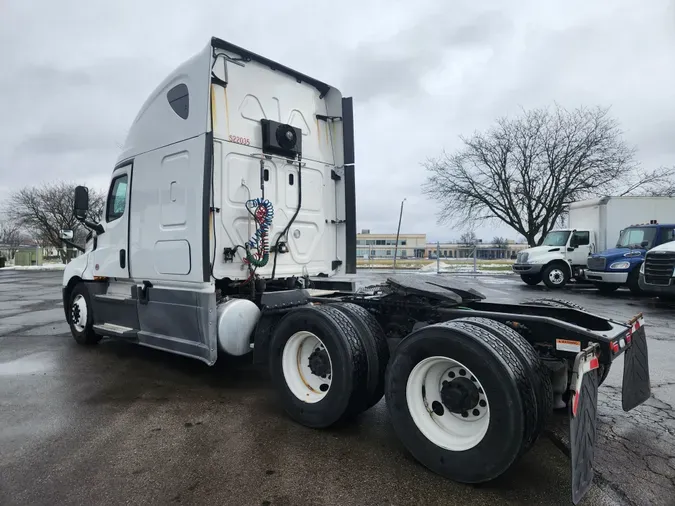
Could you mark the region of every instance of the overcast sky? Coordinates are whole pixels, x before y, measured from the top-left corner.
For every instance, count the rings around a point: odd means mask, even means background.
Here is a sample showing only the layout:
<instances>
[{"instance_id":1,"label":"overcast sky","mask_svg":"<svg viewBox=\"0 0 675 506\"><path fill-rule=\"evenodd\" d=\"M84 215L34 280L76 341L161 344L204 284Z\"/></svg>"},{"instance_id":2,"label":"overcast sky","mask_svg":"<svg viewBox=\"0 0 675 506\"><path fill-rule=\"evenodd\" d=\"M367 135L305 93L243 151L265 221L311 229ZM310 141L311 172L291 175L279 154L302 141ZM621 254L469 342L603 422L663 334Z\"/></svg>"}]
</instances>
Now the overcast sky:
<instances>
[{"instance_id":1,"label":"overcast sky","mask_svg":"<svg viewBox=\"0 0 675 506\"><path fill-rule=\"evenodd\" d=\"M436 205L419 194L425 173L419 162L458 146L458 135L488 127L496 116L517 113L520 107L544 106L556 101L567 107L607 105L622 124L628 142L639 147L638 160L647 167L675 164L675 7L672 0L638 2L627 0L544 2L540 0L511 2L497 1L418 0L414 1L344 0L339 2L222 0L182 2L151 0L103 2L93 1L3 0L0 11L0 199L14 188L60 178L104 188L129 126L146 97L174 67L204 47L213 34L336 86L355 101L358 229L395 233L400 202L406 196L402 232L426 233L430 240L456 238L462 230L436 225ZM509 229L483 225L477 234L488 241L495 233L516 239L517 234Z\"/></svg>"}]
</instances>

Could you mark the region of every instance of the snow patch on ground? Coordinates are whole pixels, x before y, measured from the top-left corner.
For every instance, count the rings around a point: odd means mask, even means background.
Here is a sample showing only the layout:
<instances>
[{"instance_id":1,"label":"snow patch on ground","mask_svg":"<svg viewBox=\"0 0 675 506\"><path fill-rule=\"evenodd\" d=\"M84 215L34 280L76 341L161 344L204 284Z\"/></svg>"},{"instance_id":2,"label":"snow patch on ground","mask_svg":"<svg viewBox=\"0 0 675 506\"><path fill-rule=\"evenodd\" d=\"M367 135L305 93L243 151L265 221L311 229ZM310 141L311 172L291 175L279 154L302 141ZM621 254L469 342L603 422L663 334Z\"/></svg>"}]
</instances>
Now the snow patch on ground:
<instances>
[{"instance_id":1,"label":"snow patch on ground","mask_svg":"<svg viewBox=\"0 0 675 506\"><path fill-rule=\"evenodd\" d=\"M505 275L509 275L513 273L510 268L506 269L505 264L499 263L489 263L487 264L478 264L475 273L484 274ZM454 264L441 261L438 267L438 271L442 273L474 273L473 264ZM428 273L437 273L437 265L434 263L425 266L419 269L419 272Z\"/></svg>"},{"instance_id":2,"label":"snow patch on ground","mask_svg":"<svg viewBox=\"0 0 675 506\"><path fill-rule=\"evenodd\" d=\"M61 271L65 269L65 264L43 264L45 265L17 266L9 266L1 268L0 267L0 271L10 270L23 271Z\"/></svg>"}]
</instances>

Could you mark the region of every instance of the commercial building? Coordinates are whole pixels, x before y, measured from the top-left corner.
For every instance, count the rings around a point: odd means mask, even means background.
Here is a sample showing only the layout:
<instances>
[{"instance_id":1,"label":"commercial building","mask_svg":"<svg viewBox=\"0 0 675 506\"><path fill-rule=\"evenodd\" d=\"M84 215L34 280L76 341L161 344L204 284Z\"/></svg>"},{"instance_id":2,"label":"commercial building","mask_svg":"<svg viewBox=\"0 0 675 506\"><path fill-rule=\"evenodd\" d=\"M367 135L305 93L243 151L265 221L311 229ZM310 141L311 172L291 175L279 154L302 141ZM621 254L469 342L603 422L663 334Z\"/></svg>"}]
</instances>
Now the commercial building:
<instances>
[{"instance_id":1,"label":"commercial building","mask_svg":"<svg viewBox=\"0 0 675 506\"><path fill-rule=\"evenodd\" d=\"M402 259L420 258L435 259L438 251L440 259L452 259L473 258L474 246L456 243L427 243L426 234L414 234L400 233L398 240L397 258ZM396 248L396 234L371 234L369 230L363 230L357 237L357 259L393 259ZM517 244L513 241L508 241L507 244L500 245L480 242L477 244L476 253L478 259L514 259L519 250L529 247L525 244Z\"/></svg>"},{"instance_id":2,"label":"commercial building","mask_svg":"<svg viewBox=\"0 0 675 506\"><path fill-rule=\"evenodd\" d=\"M357 259L380 258L384 259L389 258L393 259L396 248L396 234L371 234L368 230L364 230L359 234L357 234ZM397 256L397 258L424 258L426 247L426 234L399 234Z\"/></svg>"},{"instance_id":3,"label":"commercial building","mask_svg":"<svg viewBox=\"0 0 675 506\"><path fill-rule=\"evenodd\" d=\"M496 244L479 242L476 246L476 257L479 259L516 259L517 252L528 247L526 244L516 244L515 241L509 241L505 244L500 245ZM439 243L441 244L429 243L425 251L425 258L434 259L438 256L442 259L452 259L473 258L474 246L455 243Z\"/></svg>"}]
</instances>

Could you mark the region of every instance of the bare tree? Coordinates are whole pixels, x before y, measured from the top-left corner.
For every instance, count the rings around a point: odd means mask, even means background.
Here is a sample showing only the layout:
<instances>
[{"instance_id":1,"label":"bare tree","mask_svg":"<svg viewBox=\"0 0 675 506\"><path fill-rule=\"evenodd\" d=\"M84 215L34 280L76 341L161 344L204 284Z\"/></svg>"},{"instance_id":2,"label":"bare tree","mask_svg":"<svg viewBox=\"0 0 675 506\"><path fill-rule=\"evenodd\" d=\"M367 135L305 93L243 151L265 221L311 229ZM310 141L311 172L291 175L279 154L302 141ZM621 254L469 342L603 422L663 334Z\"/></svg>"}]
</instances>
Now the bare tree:
<instances>
[{"instance_id":1,"label":"bare tree","mask_svg":"<svg viewBox=\"0 0 675 506\"><path fill-rule=\"evenodd\" d=\"M20 225L10 220L2 220L0 223L0 243L10 255L10 259L14 258L15 254L22 242L22 231Z\"/></svg>"},{"instance_id":2,"label":"bare tree","mask_svg":"<svg viewBox=\"0 0 675 506\"><path fill-rule=\"evenodd\" d=\"M675 179L671 178L647 183L642 188L636 189L638 194L646 196L675 197ZM675 165L671 168L661 167L659 170L663 173L675 173Z\"/></svg>"},{"instance_id":3,"label":"bare tree","mask_svg":"<svg viewBox=\"0 0 675 506\"><path fill-rule=\"evenodd\" d=\"M63 182L57 182L35 187L26 187L11 193L4 210L11 221L27 231L41 245L57 248L61 257L65 262L65 252L61 249L63 244L60 235L60 230L74 230L74 242L83 244L88 231L73 215L74 194L75 184ZM90 217L95 220L100 219L105 201L105 194L90 189Z\"/></svg>"},{"instance_id":4,"label":"bare tree","mask_svg":"<svg viewBox=\"0 0 675 506\"><path fill-rule=\"evenodd\" d=\"M470 137L461 137L464 146L457 151L426 162L428 177L422 191L442 204L439 220L457 224L487 220L502 221L524 236L530 245L539 244L556 223L567 205L571 202L600 195L635 194L651 186L662 186L673 181L675 170L662 168L651 171L640 170L634 161L634 149L625 144L617 121L611 118L607 108L580 108L569 111L557 105L555 107L523 111L521 116L514 119L499 118L494 127L484 133L476 132Z\"/></svg>"},{"instance_id":5,"label":"bare tree","mask_svg":"<svg viewBox=\"0 0 675 506\"><path fill-rule=\"evenodd\" d=\"M492 244L499 249L507 249L508 247L508 241L506 238L499 236L495 236L492 240Z\"/></svg>"},{"instance_id":6,"label":"bare tree","mask_svg":"<svg viewBox=\"0 0 675 506\"><path fill-rule=\"evenodd\" d=\"M463 245L472 245L476 243L477 239L477 237L474 231L470 231L463 233L460 237L459 243Z\"/></svg>"}]
</instances>

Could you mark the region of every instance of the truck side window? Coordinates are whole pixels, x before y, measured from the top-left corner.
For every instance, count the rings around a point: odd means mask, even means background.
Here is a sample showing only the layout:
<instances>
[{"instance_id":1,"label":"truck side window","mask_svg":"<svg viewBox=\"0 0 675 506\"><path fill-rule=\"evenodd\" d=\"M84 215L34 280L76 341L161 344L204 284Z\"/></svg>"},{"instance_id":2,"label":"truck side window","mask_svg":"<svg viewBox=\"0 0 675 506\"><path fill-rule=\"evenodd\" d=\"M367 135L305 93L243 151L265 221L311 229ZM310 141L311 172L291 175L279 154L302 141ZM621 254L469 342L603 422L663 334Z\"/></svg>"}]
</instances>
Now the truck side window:
<instances>
[{"instance_id":1,"label":"truck side window","mask_svg":"<svg viewBox=\"0 0 675 506\"><path fill-rule=\"evenodd\" d=\"M109 222L113 221L119 218L124 214L126 203L127 186L128 178L127 173L119 176L112 181L106 208L106 221Z\"/></svg>"},{"instance_id":2,"label":"truck side window","mask_svg":"<svg viewBox=\"0 0 675 506\"><path fill-rule=\"evenodd\" d=\"M663 229L662 232L663 235L661 243L675 241L675 229Z\"/></svg>"},{"instance_id":3,"label":"truck side window","mask_svg":"<svg viewBox=\"0 0 675 506\"><path fill-rule=\"evenodd\" d=\"M170 89L167 93L167 99L171 107L176 114L183 119L187 119L189 114L189 93L188 88L185 84L181 83Z\"/></svg>"},{"instance_id":4,"label":"truck side window","mask_svg":"<svg viewBox=\"0 0 675 506\"><path fill-rule=\"evenodd\" d=\"M589 236L589 232L587 231L578 231L574 233L576 240L577 247L578 246L590 245L588 244L590 243Z\"/></svg>"}]
</instances>

